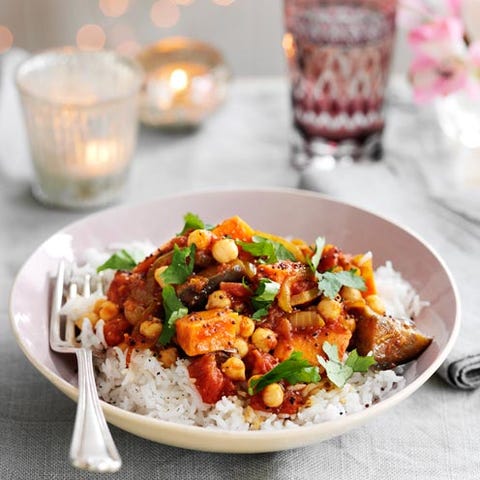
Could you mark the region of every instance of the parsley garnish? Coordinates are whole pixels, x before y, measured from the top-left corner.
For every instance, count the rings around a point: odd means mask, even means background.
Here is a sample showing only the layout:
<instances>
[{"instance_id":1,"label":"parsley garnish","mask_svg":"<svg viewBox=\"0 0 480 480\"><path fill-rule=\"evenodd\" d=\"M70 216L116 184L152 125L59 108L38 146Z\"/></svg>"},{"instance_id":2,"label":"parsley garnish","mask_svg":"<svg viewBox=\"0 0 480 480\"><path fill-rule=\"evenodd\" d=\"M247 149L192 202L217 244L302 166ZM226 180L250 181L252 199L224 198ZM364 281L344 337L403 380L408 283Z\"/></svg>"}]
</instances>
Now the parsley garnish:
<instances>
[{"instance_id":1,"label":"parsley garnish","mask_svg":"<svg viewBox=\"0 0 480 480\"><path fill-rule=\"evenodd\" d=\"M175 244L171 263L165 271L160 275L166 284L179 284L183 283L187 280L188 276L192 274L194 266L196 249L195 244L184 248L180 248Z\"/></svg>"},{"instance_id":2,"label":"parsley garnish","mask_svg":"<svg viewBox=\"0 0 480 480\"><path fill-rule=\"evenodd\" d=\"M249 382L248 391L249 395L253 395L264 389L268 385L283 380L287 381L290 385L294 385L298 383L307 383L318 382L320 378L318 367L312 365L303 357L301 352L297 351L292 353L288 359L280 363L267 373L256 379Z\"/></svg>"},{"instance_id":3,"label":"parsley garnish","mask_svg":"<svg viewBox=\"0 0 480 480\"><path fill-rule=\"evenodd\" d=\"M330 272L319 273L317 269L320 262L325 243L325 239L322 237L318 237L315 241L315 252L311 259L307 259L307 263L317 279L319 289L326 297L333 298L338 294L342 286L346 286L358 289L364 291L366 287L364 279L360 276L356 274L356 270L354 269L348 271Z\"/></svg>"},{"instance_id":4,"label":"parsley garnish","mask_svg":"<svg viewBox=\"0 0 480 480\"><path fill-rule=\"evenodd\" d=\"M256 257L262 257L261 261L270 264L275 263L281 260L287 260L294 261L296 260L295 256L280 243L271 240L257 235L252 236L252 242L237 241L237 244L245 251Z\"/></svg>"},{"instance_id":5,"label":"parsley garnish","mask_svg":"<svg viewBox=\"0 0 480 480\"><path fill-rule=\"evenodd\" d=\"M280 288L280 284L276 282L266 278L262 278L254 294L251 299L253 306L256 310L252 316L255 319L259 319L264 316L268 314L268 309L273 302Z\"/></svg>"},{"instance_id":6,"label":"parsley garnish","mask_svg":"<svg viewBox=\"0 0 480 480\"><path fill-rule=\"evenodd\" d=\"M325 238L323 237L317 237L315 241L315 251L314 255L310 258L307 258L307 263L311 269L313 273L316 273L323 251L325 244Z\"/></svg>"},{"instance_id":7,"label":"parsley garnish","mask_svg":"<svg viewBox=\"0 0 480 480\"><path fill-rule=\"evenodd\" d=\"M179 235L183 235L185 233L190 230L203 229L205 228L205 225L198 215L195 214L190 212L187 212L184 216L184 226L182 230Z\"/></svg>"},{"instance_id":8,"label":"parsley garnish","mask_svg":"<svg viewBox=\"0 0 480 480\"><path fill-rule=\"evenodd\" d=\"M171 285L166 285L162 291L163 304L165 313L165 319L162 331L158 341L162 345L166 345L171 339L175 332L175 322L180 318L188 314L188 310L177 297L174 287Z\"/></svg>"},{"instance_id":9,"label":"parsley garnish","mask_svg":"<svg viewBox=\"0 0 480 480\"><path fill-rule=\"evenodd\" d=\"M133 269L137 264L136 260L132 256L131 254L124 249L122 249L111 256L107 261L97 268L97 274L104 270L110 269L117 270L124 270L129 271Z\"/></svg>"},{"instance_id":10,"label":"parsley garnish","mask_svg":"<svg viewBox=\"0 0 480 480\"><path fill-rule=\"evenodd\" d=\"M351 352L344 363L340 361L338 354L338 349L337 345L332 345L327 342L324 342L322 347L329 360L325 360L321 355L317 357L320 364L324 367L329 380L339 388L343 388L343 387L354 372L366 372L370 366L375 364L376 362L373 355L363 356L358 355L356 349Z\"/></svg>"},{"instance_id":11,"label":"parsley garnish","mask_svg":"<svg viewBox=\"0 0 480 480\"><path fill-rule=\"evenodd\" d=\"M342 286L352 287L362 291L366 290L366 285L364 280L361 276L357 275L355 268L348 271L330 272L328 271L321 274L317 272L316 277L318 281L318 289L323 292L324 295L330 298L334 298L338 293Z\"/></svg>"}]
</instances>

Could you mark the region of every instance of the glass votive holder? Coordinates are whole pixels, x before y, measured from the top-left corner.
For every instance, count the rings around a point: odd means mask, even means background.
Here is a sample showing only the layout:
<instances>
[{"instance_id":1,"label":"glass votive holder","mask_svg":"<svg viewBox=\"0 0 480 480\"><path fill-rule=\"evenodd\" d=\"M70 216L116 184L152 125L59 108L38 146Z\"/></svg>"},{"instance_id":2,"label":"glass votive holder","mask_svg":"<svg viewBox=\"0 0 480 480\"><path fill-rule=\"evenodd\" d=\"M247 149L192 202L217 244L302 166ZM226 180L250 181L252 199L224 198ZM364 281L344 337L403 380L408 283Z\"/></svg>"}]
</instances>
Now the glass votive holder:
<instances>
[{"instance_id":1,"label":"glass votive holder","mask_svg":"<svg viewBox=\"0 0 480 480\"><path fill-rule=\"evenodd\" d=\"M225 99L230 73L220 52L210 45L199 41L183 37L175 37L165 39L147 47L138 54L136 59L146 72L144 83L140 95L140 119L146 125L168 129L181 129L198 127L204 119L214 111Z\"/></svg>"},{"instance_id":2,"label":"glass votive holder","mask_svg":"<svg viewBox=\"0 0 480 480\"><path fill-rule=\"evenodd\" d=\"M62 48L43 52L33 56L22 63L17 72L16 83L20 93L36 177L32 188L34 196L44 204L72 208L90 208L108 204L119 198L124 188L137 138L138 114L138 94L143 78L143 71L135 62L112 51L81 51L74 48Z\"/></svg>"},{"instance_id":3,"label":"glass votive holder","mask_svg":"<svg viewBox=\"0 0 480 480\"><path fill-rule=\"evenodd\" d=\"M326 169L332 168L340 161L349 163L363 158L378 160L382 157L382 134L385 123L383 110L385 90L389 74L389 67L395 35L395 20L397 0L284 0L285 33L283 43L290 74L293 131L292 150L292 164L301 169L314 162Z\"/></svg>"}]
</instances>

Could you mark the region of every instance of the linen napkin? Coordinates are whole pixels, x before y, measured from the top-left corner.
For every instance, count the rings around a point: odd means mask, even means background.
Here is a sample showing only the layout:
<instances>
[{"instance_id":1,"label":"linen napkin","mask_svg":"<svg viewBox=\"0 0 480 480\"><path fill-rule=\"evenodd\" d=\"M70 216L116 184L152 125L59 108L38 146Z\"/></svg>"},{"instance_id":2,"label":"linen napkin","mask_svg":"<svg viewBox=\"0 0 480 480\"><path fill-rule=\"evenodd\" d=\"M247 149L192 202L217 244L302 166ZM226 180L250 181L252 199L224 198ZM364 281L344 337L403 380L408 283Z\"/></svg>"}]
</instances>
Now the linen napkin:
<instances>
[{"instance_id":1,"label":"linen napkin","mask_svg":"<svg viewBox=\"0 0 480 480\"><path fill-rule=\"evenodd\" d=\"M380 162L361 162L349 165L337 165L333 170L323 170L314 165L303 171L300 178L300 188L321 192L354 204L408 226L417 232L428 241L435 244L440 253L458 251L454 264L464 261L467 265L472 260L455 241L455 236L463 234L452 230L449 235L445 235L445 225L439 217L439 205L434 197L429 194L415 158L418 158L418 150L415 156L409 151L408 144L397 140L394 151L387 149L386 158ZM476 308L473 301L477 296L470 280L466 278L471 265L465 268L460 264L454 274L463 296L463 313L461 334L453 350L438 372L440 376L452 386L459 389L473 389L480 386L480 349L474 315ZM470 228L469 221L459 214L450 222L454 225L460 224L461 228ZM474 221L475 228L480 229Z\"/></svg>"}]
</instances>

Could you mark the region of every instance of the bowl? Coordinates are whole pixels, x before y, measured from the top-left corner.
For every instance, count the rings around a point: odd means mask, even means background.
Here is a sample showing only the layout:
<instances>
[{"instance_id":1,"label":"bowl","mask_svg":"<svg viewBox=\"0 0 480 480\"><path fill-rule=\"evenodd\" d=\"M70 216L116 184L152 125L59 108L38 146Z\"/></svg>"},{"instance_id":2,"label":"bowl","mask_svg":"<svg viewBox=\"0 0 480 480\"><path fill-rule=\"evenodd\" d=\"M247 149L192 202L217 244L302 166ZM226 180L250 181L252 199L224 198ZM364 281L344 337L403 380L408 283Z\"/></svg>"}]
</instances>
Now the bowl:
<instances>
[{"instance_id":1,"label":"bowl","mask_svg":"<svg viewBox=\"0 0 480 480\"><path fill-rule=\"evenodd\" d=\"M325 236L329 242L339 245L346 252L372 252L376 267L391 259L394 266L414 287L422 299L430 302L417 319L418 326L425 333L434 337L432 344L417 360L407 365L405 371L406 385L387 398L362 411L312 426L304 426L286 431L225 431L177 424L145 417L102 402L102 407L109 422L127 431L150 440L174 446L205 451L236 453L255 453L295 448L322 441L344 433L369 421L396 405L413 393L433 375L450 351L459 329L459 307L457 290L448 269L433 249L409 230L370 212L319 194L287 189L226 190L190 193L162 198L137 205L114 208L89 216L64 228L40 245L20 269L13 286L10 303L11 324L18 343L28 359L49 381L72 399L77 399L75 362L73 356L56 354L49 349L48 338L49 294L59 259L81 259L84 251L90 247L102 249L113 243L147 239L159 245L181 230L183 214L190 211L198 214L205 222L216 223L233 215L239 215L255 228L285 236L293 235L312 242L319 235Z\"/></svg>"}]
</instances>

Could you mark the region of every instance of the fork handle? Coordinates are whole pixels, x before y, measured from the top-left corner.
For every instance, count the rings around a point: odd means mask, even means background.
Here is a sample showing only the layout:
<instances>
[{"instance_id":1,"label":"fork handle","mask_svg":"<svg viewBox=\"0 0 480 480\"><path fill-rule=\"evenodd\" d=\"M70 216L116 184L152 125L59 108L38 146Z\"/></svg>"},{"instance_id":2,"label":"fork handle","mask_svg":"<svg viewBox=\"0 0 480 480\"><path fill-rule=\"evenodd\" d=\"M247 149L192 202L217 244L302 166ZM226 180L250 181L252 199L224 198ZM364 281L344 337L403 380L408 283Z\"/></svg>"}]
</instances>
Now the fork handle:
<instances>
[{"instance_id":1,"label":"fork handle","mask_svg":"<svg viewBox=\"0 0 480 480\"><path fill-rule=\"evenodd\" d=\"M121 460L102 411L96 388L94 374L91 349L79 348L76 352L78 364L78 373L79 395L76 416L70 451L70 459L74 467L96 472L116 472L121 466Z\"/></svg>"}]
</instances>

